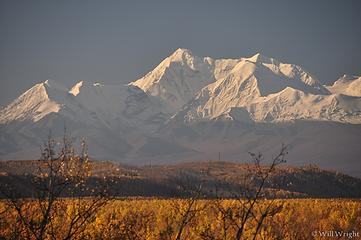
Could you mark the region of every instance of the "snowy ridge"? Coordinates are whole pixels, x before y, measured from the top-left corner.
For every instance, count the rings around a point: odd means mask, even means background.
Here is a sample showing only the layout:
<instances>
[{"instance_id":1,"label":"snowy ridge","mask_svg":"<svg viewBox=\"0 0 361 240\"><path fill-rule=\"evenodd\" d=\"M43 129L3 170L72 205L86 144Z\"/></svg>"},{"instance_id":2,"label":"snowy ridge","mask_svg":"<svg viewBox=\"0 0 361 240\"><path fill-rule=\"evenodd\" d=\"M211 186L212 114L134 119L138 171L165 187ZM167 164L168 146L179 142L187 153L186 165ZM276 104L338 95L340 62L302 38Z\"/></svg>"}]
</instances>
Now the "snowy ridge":
<instances>
[{"instance_id":1,"label":"snowy ridge","mask_svg":"<svg viewBox=\"0 0 361 240\"><path fill-rule=\"evenodd\" d=\"M185 105L181 111L172 118L178 121L182 121L186 123L207 120L216 119L229 113L232 108L241 108L247 110L249 115L246 119L250 118L256 122L280 122L291 121L299 119L310 120L332 121L357 124L361 123L361 98L351 98L343 97L338 94L333 94L317 80L314 76L307 72L297 65L281 63L274 59L265 57L260 54L257 54L249 58L245 58L231 62L233 67L229 67L227 71L222 71L221 77L216 81L203 88L195 97L192 101Z\"/></svg>"},{"instance_id":2,"label":"snowy ridge","mask_svg":"<svg viewBox=\"0 0 361 240\"><path fill-rule=\"evenodd\" d=\"M53 112L57 112L61 109L61 105L55 101L50 98L54 96L57 100L62 94L63 89L57 85L52 83L48 79L45 82L37 84L30 89L25 92L21 96L11 103L6 107L0 111L0 124L4 124L13 121L25 121L29 120L35 122L36 122L45 116ZM55 86L52 90L53 84Z\"/></svg>"},{"instance_id":3,"label":"snowy ridge","mask_svg":"<svg viewBox=\"0 0 361 240\"><path fill-rule=\"evenodd\" d=\"M329 94L329 91L321 84L317 78L303 69L299 66L293 64L281 63L277 60L270 58L264 56L259 53L245 60L250 61L265 67L269 69L272 73L282 78L285 78L286 81L298 81L306 85L311 87L305 91L310 91L317 94ZM299 85L301 83L295 83Z\"/></svg>"},{"instance_id":4,"label":"snowy ridge","mask_svg":"<svg viewBox=\"0 0 361 240\"><path fill-rule=\"evenodd\" d=\"M69 93L75 96L77 96L79 94L80 90L83 85L84 81L80 81L74 85L69 91Z\"/></svg>"},{"instance_id":5,"label":"snowy ridge","mask_svg":"<svg viewBox=\"0 0 361 240\"><path fill-rule=\"evenodd\" d=\"M360 109L361 77L344 76L332 86L323 86L316 77L294 64L282 63L275 59L266 57L258 53L248 58L230 59L213 59L209 57L201 58L195 55L189 50L179 48L171 55L163 60L158 66L143 77L127 85L106 85L99 83L91 84L81 80L69 89L53 80L47 80L33 87L8 106L1 110L0 123L5 123L17 120L30 120L36 122L51 113L57 113L73 120L95 125L100 123L110 128L124 124L136 125L141 128L156 116L150 112L157 113L162 119L174 114L176 119L182 119L186 122L220 118L218 117L228 115L232 108L241 108L247 111L250 119L256 122L278 122L302 119L343 122L348 123L360 123ZM353 96L357 98L345 98L339 94Z\"/></svg>"},{"instance_id":6,"label":"snowy ridge","mask_svg":"<svg viewBox=\"0 0 361 240\"><path fill-rule=\"evenodd\" d=\"M331 86L326 86L330 92L334 93L335 94L341 94L358 97L361 97L361 76L354 76L346 75L346 74L339 79Z\"/></svg>"},{"instance_id":7,"label":"snowy ridge","mask_svg":"<svg viewBox=\"0 0 361 240\"><path fill-rule=\"evenodd\" d=\"M359 157L361 153L359 146L361 131L361 77L344 75L331 86L323 86L316 77L299 66L281 62L258 53L248 58L230 59L216 59L196 56L188 49L179 49L163 60L157 67L141 78L128 84L108 84L79 81L69 88L53 80L47 80L33 86L8 105L0 110L0 159L26 159L39 157L38 147L47 136L50 128L58 137L62 134L65 126L71 131L73 136L87 138L91 156L96 159L115 160L132 163L164 162L185 160L210 159L221 151L230 159L236 160L241 156L248 157L248 151L252 151L276 149L282 141L296 147L292 151L298 153L292 158L302 164L307 160L328 167L334 167L351 172L355 169L360 169ZM346 170L338 160L342 158L351 163Z\"/></svg>"},{"instance_id":8,"label":"snowy ridge","mask_svg":"<svg viewBox=\"0 0 361 240\"><path fill-rule=\"evenodd\" d=\"M148 94L157 97L167 105L169 112L173 113L194 97L194 94L202 88L215 80L212 71L210 63L209 65L210 58L205 58L203 59L193 55L193 53L189 50L179 48L170 56L165 59L153 70L140 79L130 84L140 88Z\"/></svg>"},{"instance_id":9,"label":"snowy ridge","mask_svg":"<svg viewBox=\"0 0 361 240\"><path fill-rule=\"evenodd\" d=\"M60 117L68 120L72 122L81 122L89 125L106 127L110 129L119 127L119 125L126 126L148 127L156 123L148 122L158 115L162 115L160 106L156 105L143 91L134 86L127 86L122 84L114 85L103 85L99 83L90 84L84 81L79 82L69 89L53 80L47 80L36 85L27 91L0 112L0 124L10 123L14 121L30 121L35 123L42 119L55 113Z\"/></svg>"}]
</instances>

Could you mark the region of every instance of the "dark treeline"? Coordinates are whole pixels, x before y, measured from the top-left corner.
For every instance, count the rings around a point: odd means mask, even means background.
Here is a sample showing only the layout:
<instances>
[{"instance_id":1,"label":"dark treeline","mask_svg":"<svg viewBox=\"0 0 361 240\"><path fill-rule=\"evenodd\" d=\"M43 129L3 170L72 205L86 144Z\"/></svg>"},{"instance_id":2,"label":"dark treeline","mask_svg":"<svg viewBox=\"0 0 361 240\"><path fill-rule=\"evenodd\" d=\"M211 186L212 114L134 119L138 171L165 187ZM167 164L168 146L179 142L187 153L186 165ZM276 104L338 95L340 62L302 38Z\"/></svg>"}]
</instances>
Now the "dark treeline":
<instances>
[{"instance_id":1,"label":"dark treeline","mask_svg":"<svg viewBox=\"0 0 361 240\"><path fill-rule=\"evenodd\" d=\"M134 171L128 171L128 174L121 173L118 176L109 169L109 176L104 178L104 171L101 175L88 177L86 183L90 189L106 184L110 195L116 197L149 197L176 198L189 197L190 193L179 188L180 185L198 186L202 183L202 198L224 197L231 198L239 192L242 192L242 187L231 179L221 179L216 177L212 172L198 171L195 169L185 169L180 167L175 171L169 174L175 174L156 178L146 173L150 169ZM265 188L272 193L272 189L277 189L278 197L293 198L313 197L316 198L357 198L361 197L361 180L349 176L321 170L315 167L308 167L298 171L284 171L274 176L265 184ZM15 190L19 197L33 197L33 187L34 175L30 174L15 174L7 173L0 176L0 185L5 189L9 189ZM161 175L161 168L153 168L152 175ZM87 196L91 196L91 191L85 191L80 194ZM254 177L253 182L256 187L258 179ZM0 198L6 198L5 194L0 192ZM67 191L64 191L62 197L67 197ZM200 166L205 163L199 163Z\"/></svg>"}]
</instances>

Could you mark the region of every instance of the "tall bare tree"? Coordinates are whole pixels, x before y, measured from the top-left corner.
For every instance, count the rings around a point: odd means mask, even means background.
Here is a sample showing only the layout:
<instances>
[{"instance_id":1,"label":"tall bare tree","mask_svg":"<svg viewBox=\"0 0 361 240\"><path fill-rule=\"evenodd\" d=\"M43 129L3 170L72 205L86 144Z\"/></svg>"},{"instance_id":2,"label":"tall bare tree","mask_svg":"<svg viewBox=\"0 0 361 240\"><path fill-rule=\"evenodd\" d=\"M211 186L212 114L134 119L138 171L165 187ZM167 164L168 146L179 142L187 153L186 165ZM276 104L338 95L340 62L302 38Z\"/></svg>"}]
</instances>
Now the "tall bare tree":
<instances>
[{"instance_id":1,"label":"tall bare tree","mask_svg":"<svg viewBox=\"0 0 361 240\"><path fill-rule=\"evenodd\" d=\"M81 141L80 154L76 154L71 137L65 132L63 139L60 143L56 142L50 135L41 150L41 157L38 161L38 168L30 179L31 183L31 196L25 195L17 191L16 186L6 185L1 187L1 193L7 197L6 201L9 208L15 211L18 219L19 227L21 227L20 238L24 238L40 240L45 239L72 239L81 237L88 223L93 219L95 215L109 200L106 188L103 181L95 184L91 177L91 167L87 151L87 146L84 139ZM92 196L88 198L84 197Z\"/></svg>"},{"instance_id":2,"label":"tall bare tree","mask_svg":"<svg viewBox=\"0 0 361 240\"><path fill-rule=\"evenodd\" d=\"M252 163L247 165L244 172L240 173L240 178L238 183L240 186L240 191L233 194L233 198L238 201L225 204L223 198L219 197L212 201L212 206L219 215L221 219L219 228L221 232L221 239L225 240L230 239L257 239L266 219L271 217L281 211L283 205L283 201L277 199L280 188L280 186L272 182L272 178L277 171L278 166L286 162L285 157L288 154L286 145L282 145L280 152L274 157L268 165L264 164L264 158L262 154L249 153L252 159ZM271 186L273 191L270 190Z\"/></svg>"},{"instance_id":3,"label":"tall bare tree","mask_svg":"<svg viewBox=\"0 0 361 240\"><path fill-rule=\"evenodd\" d=\"M288 154L286 145L282 145L280 152L274 157L273 157L269 166L262 164L263 156L261 153L256 154L254 153L249 153L253 161L252 167L248 169L245 180L243 183L243 194L239 197L239 202L241 206L240 213L238 219L237 230L235 238L238 240L242 238L248 224L254 230L252 239L256 239L263 225L265 219L274 215L282 209L282 202L280 203L276 202L274 193L267 193L265 187L270 181L273 174L275 173L277 166L286 162L285 157ZM255 224L251 224L252 221Z\"/></svg>"}]
</instances>

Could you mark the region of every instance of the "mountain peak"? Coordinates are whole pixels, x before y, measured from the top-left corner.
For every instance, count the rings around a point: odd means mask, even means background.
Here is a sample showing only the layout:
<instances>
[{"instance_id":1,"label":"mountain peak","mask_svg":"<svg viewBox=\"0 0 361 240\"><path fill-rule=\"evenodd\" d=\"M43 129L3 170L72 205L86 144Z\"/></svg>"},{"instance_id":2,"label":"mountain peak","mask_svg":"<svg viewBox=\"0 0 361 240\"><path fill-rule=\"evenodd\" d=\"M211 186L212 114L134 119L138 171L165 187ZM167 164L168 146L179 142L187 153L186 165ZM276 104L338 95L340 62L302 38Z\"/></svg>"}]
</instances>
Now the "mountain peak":
<instances>
[{"instance_id":1,"label":"mountain peak","mask_svg":"<svg viewBox=\"0 0 361 240\"><path fill-rule=\"evenodd\" d=\"M256 54L249 58L247 58L247 60L255 63L259 62L260 63L264 63L268 64L266 63L272 64L276 62L273 58L270 58L261 54L262 53L256 53Z\"/></svg>"},{"instance_id":2,"label":"mountain peak","mask_svg":"<svg viewBox=\"0 0 361 240\"><path fill-rule=\"evenodd\" d=\"M187 102L192 99L197 91L214 81L215 81L211 66L210 67L209 59L204 59L194 55L189 49L178 48L175 52L165 59L153 70L148 73L143 77L130 84L138 87L150 95L158 98L165 103L169 112L174 113L179 109Z\"/></svg>"},{"instance_id":3,"label":"mountain peak","mask_svg":"<svg viewBox=\"0 0 361 240\"><path fill-rule=\"evenodd\" d=\"M361 97L361 76L357 76L344 74L344 75L334 82L332 86L326 86L331 93L335 94L341 94L358 97Z\"/></svg>"},{"instance_id":4,"label":"mountain peak","mask_svg":"<svg viewBox=\"0 0 361 240\"><path fill-rule=\"evenodd\" d=\"M56 82L55 81L51 79L48 79L44 81L41 83L43 86L49 87L57 85L56 84Z\"/></svg>"},{"instance_id":5,"label":"mountain peak","mask_svg":"<svg viewBox=\"0 0 361 240\"><path fill-rule=\"evenodd\" d=\"M179 48L175 50L174 54L177 53L182 53L180 54L184 53L187 53L192 54L192 51L189 49L183 48Z\"/></svg>"},{"instance_id":6,"label":"mountain peak","mask_svg":"<svg viewBox=\"0 0 361 240\"><path fill-rule=\"evenodd\" d=\"M354 80L358 78L360 78L360 76L355 76L347 74L345 74L338 80L349 81Z\"/></svg>"},{"instance_id":7,"label":"mountain peak","mask_svg":"<svg viewBox=\"0 0 361 240\"><path fill-rule=\"evenodd\" d=\"M45 88L55 89L64 91L68 91L67 90L66 86L63 85L57 81L50 79L49 79L45 80L45 81L41 83Z\"/></svg>"},{"instance_id":8,"label":"mountain peak","mask_svg":"<svg viewBox=\"0 0 361 240\"><path fill-rule=\"evenodd\" d=\"M345 74L343 75L334 82L332 86L327 86L330 87L334 87L341 84L341 85L344 84L349 84L354 81L356 80L361 81L358 79L361 79L361 76L357 76L348 74Z\"/></svg>"},{"instance_id":9,"label":"mountain peak","mask_svg":"<svg viewBox=\"0 0 361 240\"><path fill-rule=\"evenodd\" d=\"M26 120L31 120L32 122L36 122L41 119L45 116L53 112L58 112L61 106L57 102L52 100L57 98L59 94L55 93L59 91L59 88L64 89L52 80L47 80L43 82L35 85L31 88L22 94L16 99L6 107L0 111L0 124L1 124L17 120L23 121ZM49 96L49 92L51 92L52 97Z\"/></svg>"},{"instance_id":10,"label":"mountain peak","mask_svg":"<svg viewBox=\"0 0 361 240\"><path fill-rule=\"evenodd\" d=\"M48 79L44 81L43 84L50 85L52 81L53 81L55 80Z\"/></svg>"},{"instance_id":11,"label":"mountain peak","mask_svg":"<svg viewBox=\"0 0 361 240\"><path fill-rule=\"evenodd\" d=\"M82 80L78 82L69 90L69 93L75 96L77 96L79 94L81 86L82 87L84 83L84 81Z\"/></svg>"},{"instance_id":12,"label":"mountain peak","mask_svg":"<svg viewBox=\"0 0 361 240\"><path fill-rule=\"evenodd\" d=\"M182 61L189 58L193 57L193 54L191 50L183 48L179 48L174 52L172 52L174 53L170 55L169 59L173 60L174 61Z\"/></svg>"}]
</instances>

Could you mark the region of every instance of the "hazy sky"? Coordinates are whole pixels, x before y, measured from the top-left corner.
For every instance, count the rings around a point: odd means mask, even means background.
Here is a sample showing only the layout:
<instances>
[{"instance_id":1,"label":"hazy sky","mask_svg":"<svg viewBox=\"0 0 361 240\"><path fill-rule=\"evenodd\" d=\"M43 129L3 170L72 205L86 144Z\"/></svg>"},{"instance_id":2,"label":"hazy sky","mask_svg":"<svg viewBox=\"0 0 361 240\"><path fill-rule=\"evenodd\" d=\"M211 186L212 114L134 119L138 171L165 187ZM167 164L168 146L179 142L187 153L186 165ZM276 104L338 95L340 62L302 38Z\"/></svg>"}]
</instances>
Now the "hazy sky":
<instances>
[{"instance_id":1,"label":"hazy sky","mask_svg":"<svg viewBox=\"0 0 361 240\"><path fill-rule=\"evenodd\" d=\"M142 76L179 47L191 49L195 55L203 56L236 58L249 56L258 52L285 62L296 63L317 76L323 83L332 82L345 73L361 76L361 0L329 0L275 1L266 0L230 1L170 0L164 1L146 0L142 1L72 0L22 0L0 0L0 80L1 84L0 105L4 106L34 84L49 78L70 85L80 79L107 83L122 82L129 82Z\"/></svg>"}]
</instances>

